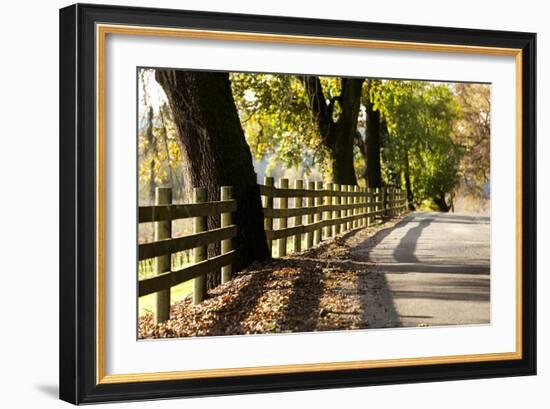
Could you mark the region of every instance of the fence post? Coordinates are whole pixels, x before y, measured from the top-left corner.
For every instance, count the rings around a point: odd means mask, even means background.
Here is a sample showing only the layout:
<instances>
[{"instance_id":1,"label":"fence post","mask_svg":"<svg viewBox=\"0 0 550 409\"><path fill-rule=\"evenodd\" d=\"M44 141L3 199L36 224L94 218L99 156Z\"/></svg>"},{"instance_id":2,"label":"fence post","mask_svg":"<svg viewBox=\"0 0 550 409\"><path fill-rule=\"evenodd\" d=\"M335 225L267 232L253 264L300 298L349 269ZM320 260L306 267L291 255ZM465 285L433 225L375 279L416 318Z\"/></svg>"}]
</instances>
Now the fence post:
<instances>
[{"instance_id":1,"label":"fence post","mask_svg":"<svg viewBox=\"0 0 550 409\"><path fill-rule=\"evenodd\" d=\"M356 200L357 204L361 205L363 201L362 188L362 187L357 186L357 190L355 191L360 195L356 197ZM356 227L362 227L363 220L362 216L361 218L357 219L356 223L357 223ZM356 208L356 214L359 215L363 212L363 210L362 206L360 206Z\"/></svg>"},{"instance_id":2,"label":"fence post","mask_svg":"<svg viewBox=\"0 0 550 409\"><path fill-rule=\"evenodd\" d=\"M387 215L387 201L386 192L386 188L382 187L381 189L382 205L382 218L385 218Z\"/></svg>"},{"instance_id":3,"label":"fence post","mask_svg":"<svg viewBox=\"0 0 550 409\"><path fill-rule=\"evenodd\" d=\"M335 183L333 185L333 195L332 202L333 206L338 206L340 203L340 197L339 192L341 191L341 187L339 184ZM340 218L340 210L334 210L333 213L332 217L333 221L333 236L337 236L340 232L340 225L334 222Z\"/></svg>"},{"instance_id":4,"label":"fence post","mask_svg":"<svg viewBox=\"0 0 550 409\"><path fill-rule=\"evenodd\" d=\"M388 187L390 188L387 188L387 199L388 217L391 218L392 216L392 201L393 203L392 196L392 187Z\"/></svg>"},{"instance_id":5,"label":"fence post","mask_svg":"<svg viewBox=\"0 0 550 409\"><path fill-rule=\"evenodd\" d=\"M286 248L287 242L286 236L278 239L278 257L286 256L287 252ZM279 209L288 209L288 197L279 197ZM287 217L283 217L279 218L278 225L278 230L287 228ZM289 184L289 180L285 178L281 178L279 181L279 188L284 189L288 189Z\"/></svg>"},{"instance_id":6,"label":"fence post","mask_svg":"<svg viewBox=\"0 0 550 409\"><path fill-rule=\"evenodd\" d=\"M395 207L394 211L394 215L397 216L399 215L399 210L400 212L399 205L399 199L400 197L399 190L398 188L394 188L394 207Z\"/></svg>"},{"instance_id":7,"label":"fence post","mask_svg":"<svg viewBox=\"0 0 550 409\"><path fill-rule=\"evenodd\" d=\"M353 204L353 197L351 196L347 196L346 201L347 204L349 205ZM350 222L346 222L346 228L349 232L350 231L352 227L352 223ZM353 192L353 186L349 185L347 185L347 192L349 193ZM353 209L348 209L346 213L346 217L348 217L352 215Z\"/></svg>"},{"instance_id":8,"label":"fence post","mask_svg":"<svg viewBox=\"0 0 550 409\"><path fill-rule=\"evenodd\" d=\"M386 190L386 216L389 218L393 217L392 216L392 209L391 211L392 205L392 189L391 187L387 187Z\"/></svg>"},{"instance_id":9,"label":"fence post","mask_svg":"<svg viewBox=\"0 0 550 409\"><path fill-rule=\"evenodd\" d=\"M314 231L314 245L316 245L321 242L322 238L322 230L319 228ZM315 196L314 203L314 205L316 208L322 205L322 197L320 196ZM316 210L314 218L314 222L320 222L322 218L322 213L316 209ZM315 183L315 191L319 191L323 190L323 181L319 181Z\"/></svg>"},{"instance_id":10,"label":"fence post","mask_svg":"<svg viewBox=\"0 0 550 409\"><path fill-rule=\"evenodd\" d=\"M355 185L353 187L353 191L355 194L354 198L353 196L353 201L354 205L360 204L359 203L359 196L357 196L357 194L359 191L359 186ZM357 219L353 221L353 228L356 228L360 226L359 221L359 219ZM359 213L359 209L358 207L354 207L353 211L353 215L355 216Z\"/></svg>"},{"instance_id":11,"label":"fence post","mask_svg":"<svg viewBox=\"0 0 550 409\"><path fill-rule=\"evenodd\" d=\"M171 289L167 288L156 293L155 311L154 316L155 323L163 322L169 319L170 313L170 293ZM154 227L154 240L157 241L171 238L171 221L169 220L163 221L155 222ZM154 264L154 272L156 276L167 272L171 270L171 254L155 257ZM155 205L170 205L172 202L172 193L171 188L163 187L155 187Z\"/></svg>"},{"instance_id":12,"label":"fence post","mask_svg":"<svg viewBox=\"0 0 550 409\"><path fill-rule=\"evenodd\" d=\"M396 216L399 216L400 212L400 196L399 189L397 188L394 190L398 193L396 193L397 196L395 200L396 200L396 205L397 207L395 213Z\"/></svg>"},{"instance_id":13,"label":"fence post","mask_svg":"<svg viewBox=\"0 0 550 409\"><path fill-rule=\"evenodd\" d=\"M371 213L373 210L371 203L372 201L372 189L369 187L367 187L366 190L367 213L368 215L366 219L366 223L367 227L371 225L372 223L372 217Z\"/></svg>"},{"instance_id":14,"label":"fence post","mask_svg":"<svg viewBox=\"0 0 550 409\"><path fill-rule=\"evenodd\" d=\"M348 198L347 194L348 190L348 185L342 185L342 191L344 194L342 197L342 204L347 207L348 202ZM342 223L341 232L346 232L348 229L348 224L349 223L346 222ZM342 219L346 218L348 214L348 210L346 209L344 210L343 210L341 215Z\"/></svg>"},{"instance_id":15,"label":"fence post","mask_svg":"<svg viewBox=\"0 0 550 409\"><path fill-rule=\"evenodd\" d=\"M314 214L314 210L312 210L314 205L314 200L313 196L306 196L306 206L311 210L306 217L306 221L307 225L313 224ZM312 248L313 244L314 235L312 231L308 231L305 235L306 249ZM309 190L315 190L315 182L311 181L307 181L306 188Z\"/></svg>"},{"instance_id":16,"label":"fence post","mask_svg":"<svg viewBox=\"0 0 550 409\"><path fill-rule=\"evenodd\" d=\"M394 215L397 216L398 216L400 210L398 206L399 206L399 200L400 196L399 193L399 189L395 188L394 189L394 208L395 206Z\"/></svg>"},{"instance_id":17,"label":"fence post","mask_svg":"<svg viewBox=\"0 0 550 409\"><path fill-rule=\"evenodd\" d=\"M380 202L381 204L380 195L380 188L378 187L374 189L374 204L375 202L374 209L375 213L373 218L373 222L374 221L380 217Z\"/></svg>"},{"instance_id":18,"label":"fence post","mask_svg":"<svg viewBox=\"0 0 550 409\"><path fill-rule=\"evenodd\" d=\"M366 209L366 188L364 187L360 187L360 191L361 195L360 198L360 202L362 205L359 212L363 214L363 216L360 221L360 226L362 227L366 227L366 218L365 214L367 210Z\"/></svg>"},{"instance_id":19,"label":"fence post","mask_svg":"<svg viewBox=\"0 0 550 409\"><path fill-rule=\"evenodd\" d=\"M233 200L233 186L222 186L220 189L220 201ZM225 283L231 280L232 268L232 264L221 267L221 282ZM220 216L220 228L227 227L232 225L232 212L222 213ZM233 250L232 239L230 238L221 241L221 254L225 254Z\"/></svg>"},{"instance_id":20,"label":"fence post","mask_svg":"<svg viewBox=\"0 0 550 409\"><path fill-rule=\"evenodd\" d=\"M395 187L392 187L391 190L391 203L392 201L391 208L392 208L391 213L392 218L396 215L395 202Z\"/></svg>"},{"instance_id":21,"label":"fence post","mask_svg":"<svg viewBox=\"0 0 550 409\"><path fill-rule=\"evenodd\" d=\"M363 212L365 213L365 217L363 219L363 226L367 227L369 224L369 216L367 215L369 211L368 204L369 199L369 195L367 192L368 189L365 186L363 189L363 205L364 203Z\"/></svg>"},{"instance_id":22,"label":"fence post","mask_svg":"<svg viewBox=\"0 0 550 409\"><path fill-rule=\"evenodd\" d=\"M302 235L297 233L294 237L293 242L294 248L294 252L301 252L301 241ZM294 208L298 209L302 207L302 202L303 198L301 195L294 197ZM303 180L294 180L294 189L303 189ZM302 216L295 216L294 221L294 226L298 226L302 225Z\"/></svg>"},{"instance_id":23,"label":"fence post","mask_svg":"<svg viewBox=\"0 0 550 409\"><path fill-rule=\"evenodd\" d=\"M202 275L194 279L193 304L197 304L204 300L206 293L206 275ZM193 233L197 233L205 231L207 228L207 217L202 216L193 218ZM194 248L193 253L194 263L197 263L206 260L207 256L207 246L201 246ZM194 188L193 193L193 203L201 203L206 201L206 188Z\"/></svg>"},{"instance_id":24,"label":"fence post","mask_svg":"<svg viewBox=\"0 0 550 409\"><path fill-rule=\"evenodd\" d=\"M264 229L266 233L267 238L267 242L270 256L273 256L272 251L272 241L269 237L269 235L273 230L273 217L264 217ZM271 210L274 208L273 203L274 202L273 195L269 194L265 196L264 203L264 208ZM268 187L274 187L274 177L264 177L264 185Z\"/></svg>"},{"instance_id":25,"label":"fence post","mask_svg":"<svg viewBox=\"0 0 550 409\"><path fill-rule=\"evenodd\" d=\"M332 197L333 183L329 182L327 182L326 187L327 193L325 197L324 195L324 205L329 206L331 205ZM325 238L326 239L330 238L332 234L332 227L330 224L324 228L324 232ZM332 211L328 210L326 211L325 211L323 216L323 220L327 220L330 221L332 217Z\"/></svg>"}]
</instances>

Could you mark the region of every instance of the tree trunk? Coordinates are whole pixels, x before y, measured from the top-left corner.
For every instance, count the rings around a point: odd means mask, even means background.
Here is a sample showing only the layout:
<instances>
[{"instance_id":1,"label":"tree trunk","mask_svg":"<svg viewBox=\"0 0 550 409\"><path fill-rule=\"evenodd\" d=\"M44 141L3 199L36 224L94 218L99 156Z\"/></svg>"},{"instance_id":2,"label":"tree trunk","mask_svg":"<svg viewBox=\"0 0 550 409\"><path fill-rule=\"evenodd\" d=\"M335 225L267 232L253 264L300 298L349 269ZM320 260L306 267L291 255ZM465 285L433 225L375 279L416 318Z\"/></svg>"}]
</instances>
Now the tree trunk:
<instances>
[{"instance_id":1,"label":"tree trunk","mask_svg":"<svg viewBox=\"0 0 550 409\"><path fill-rule=\"evenodd\" d=\"M408 149L406 149L405 152L405 170L404 174L405 180L405 184L407 195L408 207L410 211L415 211L414 198L410 177L410 166L409 162Z\"/></svg>"},{"instance_id":2,"label":"tree trunk","mask_svg":"<svg viewBox=\"0 0 550 409\"><path fill-rule=\"evenodd\" d=\"M257 260L264 260L270 256L263 226L263 214L259 189L254 171L251 153L245 139L231 90L228 73L213 73L171 70L156 70L155 78L164 90L172 109L174 121L182 144L182 159L188 168L184 173L184 181L187 186L206 188L208 200L219 200L220 186L233 186L237 207L234 217L234 222L238 227L237 237L233 241L238 254L238 260L234 266L236 272ZM220 272L214 272L207 275L207 284L210 289L220 282ZM219 228L219 217L208 218L208 229ZM209 245L209 255L215 254L220 250Z\"/></svg>"},{"instance_id":3,"label":"tree trunk","mask_svg":"<svg viewBox=\"0 0 550 409\"><path fill-rule=\"evenodd\" d=\"M445 193L443 192L439 192L439 194L433 199L434 203L438 206L439 211L444 212L449 212L450 208L445 199Z\"/></svg>"},{"instance_id":4,"label":"tree trunk","mask_svg":"<svg viewBox=\"0 0 550 409\"><path fill-rule=\"evenodd\" d=\"M330 153L331 157L334 183L349 185L357 185L357 180L354 167L354 138L357 128L357 121L359 113L363 79L341 78L341 94L331 99L328 105L318 77L303 77L303 81L310 101L310 105L316 119L322 142ZM340 106L340 112L337 121L333 120L334 105L337 101Z\"/></svg>"},{"instance_id":5,"label":"tree trunk","mask_svg":"<svg viewBox=\"0 0 550 409\"><path fill-rule=\"evenodd\" d=\"M381 125L380 112L374 109L373 104L370 99L370 88L373 80L367 80L367 96L365 100L367 128L366 129L366 172L367 186L373 188L382 188L381 166L380 159L381 137Z\"/></svg>"}]
</instances>

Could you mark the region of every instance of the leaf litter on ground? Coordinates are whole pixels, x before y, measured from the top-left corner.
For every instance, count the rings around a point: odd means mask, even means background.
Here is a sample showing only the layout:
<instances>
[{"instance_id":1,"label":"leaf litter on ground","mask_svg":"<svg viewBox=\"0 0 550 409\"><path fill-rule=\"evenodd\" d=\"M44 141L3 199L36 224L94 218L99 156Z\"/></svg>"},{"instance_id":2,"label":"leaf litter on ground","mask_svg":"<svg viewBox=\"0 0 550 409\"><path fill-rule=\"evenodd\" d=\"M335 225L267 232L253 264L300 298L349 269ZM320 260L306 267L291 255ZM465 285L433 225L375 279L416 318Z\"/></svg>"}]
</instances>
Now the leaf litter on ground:
<instances>
[{"instance_id":1,"label":"leaf litter on ground","mask_svg":"<svg viewBox=\"0 0 550 409\"><path fill-rule=\"evenodd\" d=\"M209 291L207 299L195 306L189 298L172 305L169 320L155 325L152 314L147 314L139 319L138 329L139 339L256 334L342 330L399 326L383 274L378 273L368 258L368 249L375 245L371 237L379 230L392 227L395 221L354 230L325 241L306 251L283 258L254 263L245 270L235 275L232 280Z\"/></svg>"}]
</instances>

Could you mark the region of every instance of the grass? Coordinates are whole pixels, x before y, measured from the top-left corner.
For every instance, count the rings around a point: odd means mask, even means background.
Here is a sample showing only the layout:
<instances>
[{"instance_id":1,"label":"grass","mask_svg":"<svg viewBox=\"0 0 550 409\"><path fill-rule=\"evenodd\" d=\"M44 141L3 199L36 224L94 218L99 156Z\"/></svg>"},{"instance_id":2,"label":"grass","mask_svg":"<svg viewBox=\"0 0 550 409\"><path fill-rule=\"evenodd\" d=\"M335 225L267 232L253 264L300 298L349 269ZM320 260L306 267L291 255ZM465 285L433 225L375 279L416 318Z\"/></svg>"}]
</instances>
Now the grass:
<instances>
[{"instance_id":1,"label":"grass","mask_svg":"<svg viewBox=\"0 0 550 409\"><path fill-rule=\"evenodd\" d=\"M193 292L193 280L189 280L171 288L170 297L171 304L183 300ZM138 309L140 317L145 315L154 311L156 300L156 294L149 294L149 295L138 298ZM193 264L190 260L190 252L180 252L172 255L172 270L177 270ZM146 260L140 261L138 267L138 276L140 280L154 276L153 267L153 259Z\"/></svg>"},{"instance_id":2,"label":"grass","mask_svg":"<svg viewBox=\"0 0 550 409\"><path fill-rule=\"evenodd\" d=\"M175 303L175 302L184 300L188 295L192 294L193 290L193 279L185 282L171 288L170 296L171 304ZM151 294L139 298L138 304L139 310L139 317L143 316L154 311L156 299L156 294Z\"/></svg>"}]
</instances>

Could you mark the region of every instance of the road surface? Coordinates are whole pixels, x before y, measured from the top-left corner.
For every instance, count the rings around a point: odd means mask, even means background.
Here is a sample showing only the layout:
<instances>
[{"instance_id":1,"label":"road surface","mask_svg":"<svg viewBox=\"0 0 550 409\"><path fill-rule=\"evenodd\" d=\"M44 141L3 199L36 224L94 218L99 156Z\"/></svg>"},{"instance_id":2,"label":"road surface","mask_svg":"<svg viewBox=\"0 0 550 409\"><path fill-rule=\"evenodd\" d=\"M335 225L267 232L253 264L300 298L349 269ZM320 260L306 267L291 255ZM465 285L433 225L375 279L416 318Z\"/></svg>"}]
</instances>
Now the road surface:
<instances>
[{"instance_id":1,"label":"road surface","mask_svg":"<svg viewBox=\"0 0 550 409\"><path fill-rule=\"evenodd\" d=\"M393 301L396 316L401 326L431 326L461 324L481 324L490 322L490 222L488 217L449 213L427 213L415 212L407 216L393 227L378 232L366 248L359 247L358 252L368 251L368 258L375 263L376 270L384 276L389 298Z\"/></svg>"}]
</instances>

